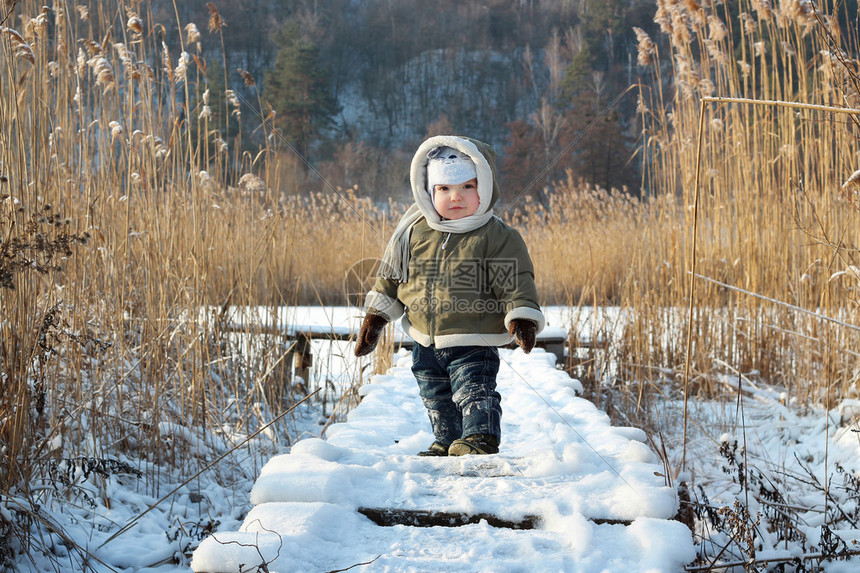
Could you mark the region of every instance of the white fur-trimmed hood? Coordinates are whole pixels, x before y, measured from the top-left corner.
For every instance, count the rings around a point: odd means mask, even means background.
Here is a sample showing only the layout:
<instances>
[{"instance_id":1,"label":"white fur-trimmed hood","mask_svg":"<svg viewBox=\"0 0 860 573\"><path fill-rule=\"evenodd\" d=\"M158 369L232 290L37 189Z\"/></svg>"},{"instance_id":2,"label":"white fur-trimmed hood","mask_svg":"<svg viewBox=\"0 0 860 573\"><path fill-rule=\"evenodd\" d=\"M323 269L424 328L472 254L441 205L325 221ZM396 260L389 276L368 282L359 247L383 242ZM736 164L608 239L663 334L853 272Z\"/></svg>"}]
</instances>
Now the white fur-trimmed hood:
<instances>
[{"instance_id":1,"label":"white fur-trimmed hood","mask_svg":"<svg viewBox=\"0 0 860 573\"><path fill-rule=\"evenodd\" d=\"M427 164L429 159L428 154L434 149L445 146L453 148L467 155L475 163L478 182L478 191L480 202L478 210L472 217L479 217L489 212L498 200L498 185L494 150L487 144L467 137L448 135L442 135L429 138L423 142L416 152L411 163L410 178L413 197L421 212L428 221L435 223L441 222L441 218L434 208L432 198L427 192Z\"/></svg>"}]
</instances>

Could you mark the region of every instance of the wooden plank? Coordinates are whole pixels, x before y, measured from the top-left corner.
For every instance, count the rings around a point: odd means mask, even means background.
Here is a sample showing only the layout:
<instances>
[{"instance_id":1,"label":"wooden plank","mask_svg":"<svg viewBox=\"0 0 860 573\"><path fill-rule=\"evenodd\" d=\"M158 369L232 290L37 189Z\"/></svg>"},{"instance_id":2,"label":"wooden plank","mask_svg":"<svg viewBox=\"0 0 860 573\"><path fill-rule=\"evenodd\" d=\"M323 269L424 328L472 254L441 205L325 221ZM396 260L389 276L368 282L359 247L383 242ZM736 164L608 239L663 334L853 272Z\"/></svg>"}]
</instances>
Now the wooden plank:
<instances>
[{"instance_id":1,"label":"wooden plank","mask_svg":"<svg viewBox=\"0 0 860 573\"><path fill-rule=\"evenodd\" d=\"M368 508L360 507L357 511L378 525L385 526L403 525L417 527L432 527L436 526L449 527L459 527L471 524L476 524L483 520L493 527L523 530L535 529L540 519L536 516L526 516L519 521L508 520L489 514L473 514L385 508Z\"/></svg>"},{"instance_id":2,"label":"wooden plank","mask_svg":"<svg viewBox=\"0 0 860 573\"><path fill-rule=\"evenodd\" d=\"M292 338L303 336L309 339L344 340L356 339L358 333L347 327L342 327L319 325L289 325L283 326L261 325L246 325L239 323L231 323L226 326L225 330L238 333L258 333L282 335ZM566 333L553 331L548 333L539 333L536 338L538 344L544 345L562 343L569 340ZM414 342L408 335L401 333L395 333L394 345L412 346ZM579 340L579 345L583 347L591 347L592 343L588 340ZM596 347L603 347L603 343L598 343Z\"/></svg>"},{"instance_id":3,"label":"wooden plank","mask_svg":"<svg viewBox=\"0 0 860 573\"><path fill-rule=\"evenodd\" d=\"M296 355L294 359L304 365L302 371L306 377L311 360L307 358L310 352L309 340L331 340L348 341L357 339L357 333L348 327L328 325L246 325L239 323L230 323L225 330L242 333L260 333L284 336L297 341L292 350ZM564 351L566 347L593 350L606 350L609 342L602 338L588 339L571 336L562 328L549 328L536 336L536 346L556 355L558 363L564 362ZM411 350L416 342L404 333L396 332L392 344L395 350L402 349ZM510 343L507 348L516 348L516 343ZM297 362L296 368L301 368Z\"/></svg>"},{"instance_id":4,"label":"wooden plank","mask_svg":"<svg viewBox=\"0 0 860 573\"><path fill-rule=\"evenodd\" d=\"M449 512L388 508L375 508L359 507L357 511L368 518L379 526L389 526L402 525L416 527L460 527L472 524L476 524L483 520L493 527L520 530L530 530L538 528L541 522L540 516L528 515L519 520L512 520L485 513L472 514ZM628 526L632 524L632 520L625 520L593 518L588 520L598 525L608 524Z\"/></svg>"},{"instance_id":5,"label":"wooden plank","mask_svg":"<svg viewBox=\"0 0 860 573\"><path fill-rule=\"evenodd\" d=\"M229 332L278 335L290 338L295 338L303 336L309 339L342 340L348 340L357 338L357 333L346 327L340 327L313 325L291 325L279 326L256 324L229 323L224 329Z\"/></svg>"}]
</instances>

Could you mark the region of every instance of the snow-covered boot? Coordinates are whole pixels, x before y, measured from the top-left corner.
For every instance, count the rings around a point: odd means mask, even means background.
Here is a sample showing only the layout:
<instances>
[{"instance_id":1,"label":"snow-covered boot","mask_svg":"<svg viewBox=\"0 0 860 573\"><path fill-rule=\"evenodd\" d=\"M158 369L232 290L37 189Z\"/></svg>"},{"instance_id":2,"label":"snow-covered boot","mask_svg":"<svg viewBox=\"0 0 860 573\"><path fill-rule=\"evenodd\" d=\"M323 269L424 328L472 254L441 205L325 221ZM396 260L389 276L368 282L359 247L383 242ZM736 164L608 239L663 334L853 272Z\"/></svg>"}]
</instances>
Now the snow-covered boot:
<instances>
[{"instance_id":1,"label":"snow-covered boot","mask_svg":"<svg viewBox=\"0 0 860 573\"><path fill-rule=\"evenodd\" d=\"M482 455L495 454L499 452L499 441L497 437L489 434L474 434L462 439L455 440L448 449L448 455L451 456L474 455L472 454Z\"/></svg>"},{"instance_id":2,"label":"snow-covered boot","mask_svg":"<svg viewBox=\"0 0 860 573\"><path fill-rule=\"evenodd\" d=\"M434 441L428 449L420 452L416 455L421 456L428 456L433 457L448 456L448 447L440 442Z\"/></svg>"}]
</instances>

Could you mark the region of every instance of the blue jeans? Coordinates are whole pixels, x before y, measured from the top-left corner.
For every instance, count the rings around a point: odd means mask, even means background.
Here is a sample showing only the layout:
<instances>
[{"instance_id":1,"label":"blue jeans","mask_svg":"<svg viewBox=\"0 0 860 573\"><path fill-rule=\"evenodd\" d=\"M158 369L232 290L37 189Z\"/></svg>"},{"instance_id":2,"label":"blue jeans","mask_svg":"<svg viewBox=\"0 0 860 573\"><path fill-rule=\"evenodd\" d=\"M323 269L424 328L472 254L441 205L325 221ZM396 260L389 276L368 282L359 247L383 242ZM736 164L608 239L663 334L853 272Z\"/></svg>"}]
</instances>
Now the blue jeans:
<instances>
[{"instance_id":1,"label":"blue jeans","mask_svg":"<svg viewBox=\"0 0 860 573\"><path fill-rule=\"evenodd\" d=\"M416 343L413 349L413 360L412 371L417 379L420 395L427 410L436 442L448 445L455 440L475 434L490 434L500 439L501 397L496 390L496 378L500 364L498 349L494 347L468 346L437 349L433 346L424 347Z\"/></svg>"}]
</instances>

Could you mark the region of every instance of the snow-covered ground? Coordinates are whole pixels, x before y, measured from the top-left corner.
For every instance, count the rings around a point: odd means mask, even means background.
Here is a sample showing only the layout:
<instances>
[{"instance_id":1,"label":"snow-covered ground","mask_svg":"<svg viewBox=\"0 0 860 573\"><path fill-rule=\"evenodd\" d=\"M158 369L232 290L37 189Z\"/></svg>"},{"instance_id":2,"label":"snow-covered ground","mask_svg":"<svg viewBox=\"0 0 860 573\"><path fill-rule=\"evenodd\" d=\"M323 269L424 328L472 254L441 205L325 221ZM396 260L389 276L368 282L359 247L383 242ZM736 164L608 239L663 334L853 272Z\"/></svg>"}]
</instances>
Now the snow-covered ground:
<instances>
[{"instance_id":1,"label":"snow-covered ground","mask_svg":"<svg viewBox=\"0 0 860 573\"><path fill-rule=\"evenodd\" d=\"M231 432L168 424L161 426L162 447L167 451L175 449L186 453L189 459L178 459L176 467L160 466L107 451L92 466L86 458L56 464L50 481L37 486L39 506L33 506L25 498L12 495L0 499L1 516L10 523L29 524L34 536L29 547L15 542L18 555L11 570L18 572L124 572L171 573L188 570L191 552L212 530L237 528L248 511L250 490L262 467L271 457L288 450L287 444L308 436L317 435L322 427L319 404L302 404L283 419L287 431L276 436L263 433L245 442L247 437ZM200 467L208 468L197 475Z\"/></svg>"},{"instance_id":2,"label":"snow-covered ground","mask_svg":"<svg viewBox=\"0 0 860 573\"><path fill-rule=\"evenodd\" d=\"M218 532L199 545L192 563L194 571L232 573L265 566L266 571L332 571L362 563L365 571L676 571L695 557L691 534L683 524L670 520L679 507L674 489L667 486L660 460L644 443L645 433L635 428L612 428L607 416L581 397L581 385L555 367L556 357L537 348L528 357L519 350L503 350L498 382L503 399L503 442L500 455L457 458L422 458L414 455L434 440L410 369L411 358L402 351L396 366L362 387L363 402L349 414L348 421L328 428L326 440L308 439L293 446L291 453L275 457L264 468L250 496L254 505L238 532ZM486 520L459 527L379 526L358 511L362 509L491 516L513 523L537 519L535 529L492 528Z\"/></svg>"},{"instance_id":3,"label":"snow-covered ground","mask_svg":"<svg viewBox=\"0 0 860 573\"><path fill-rule=\"evenodd\" d=\"M277 554L314 562L316 545L332 557L332 570L375 559L353 571L421 570L447 555L454 570L553 571L625 571L636 558L656 570L680 570L692 546L666 547L661 538L679 533L663 516L668 509L662 472L675 479L684 450L682 403L667 398L653 407L662 434L650 437L665 450L668 472L647 451L637 430L603 428L602 414L583 403L565 411L576 385L558 378L556 391L549 392L521 353L511 353L508 360L517 372L529 374L505 381L505 437L500 456L454 460L419 460L413 453L429 444L429 427L414 429L413 420L423 420L403 365L366 387L363 406L345 426L335 425L322 435L322 403L304 404L289 416L286 433L259 435L196 477L185 468L150 467L138 460L123 460L159 478L147 489L134 476L113 471L107 476L73 470L62 501L52 504L49 494L39 509L41 541L17 559L16 571L80 571L86 562L96 571L171 573L189 570L191 553L214 531L227 536L244 528L267 539L262 527L278 530L284 541L279 553L264 543L261 556L251 549L259 564ZM759 571L774 570L784 562L761 563L764 559L796 559L784 571L859 571L860 526L860 438L857 421L860 404L848 401L835 405L828 415L815 404L785 403L781 393L744 380L742 399L737 401L737 377L726 380L726 398L715 402L689 401L686 443L686 476L699 511L694 548L708 556L704 562L741 563L754 556ZM481 522L458 528L378 527L354 511L354 505L379 505L391 500L439 510L481 512L514 519L529 513L543 516L544 526L533 530L510 530ZM355 362L347 342L315 343L310 387L339 392L353 385L357 371L367 380L368 362ZM163 430L166 448L183 440L208 461L224 454L243 437L189 428ZM581 335L613 332L619 313L548 308L549 325L562 328L574 322ZM357 326L361 313L355 308L298 308L287 313L295 323ZM612 467L622 473L631 466L650 494L645 502L613 485ZM621 497L610 515L634 522L629 526L593 521L601 517L591 493ZM475 497L471 488L452 485L439 497L434 483L452 484L465 476L489 494ZM563 480L587 469L607 479L605 485ZM13 510L25 501L7 497L0 506L6 520L20 519ZM525 508L494 500L525 492L534 494ZM744 506L752 513L745 526L733 530L731 518ZM587 414L580 436L560 420ZM526 438L539 430L553 436L537 448ZM304 478L287 460L300 460L310 472ZM512 415L521 400L530 416L518 420ZM341 469L327 474L319 469L333 464ZM471 549L457 554L464 536ZM279 479L290 489L265 485ZM613 438L606 443L589 432ZM825 554L833 560L805 559ZM637 517L653 511L660 517ZM128 524L127 531L107 541ZM49 547L50 557L38 552Z\"/></svg>"},{"instance_id":4,"label":"snow-covered ground","mask_svg":"<svg viewBox=\"0 0 860 573\"><path fill-rule=\"evenodd\" d=\"M739 398L737 377L724 379L727 399L720 401L689 401L688 408L686 471L680 475L692 485L691 498L697 505L696 536L705 562L736 563L736 571L742 571L744 562L755 559L758 571L772 570L799 571L860 572L860 449L858 422L860 403L847 399L828 412L814 405L785 400L785 394L741 377ZM660 404L670 467L683 468L683 401L666 401ZM749 515L743 518L744 507Z\"/></svg>"}]
</instances>

